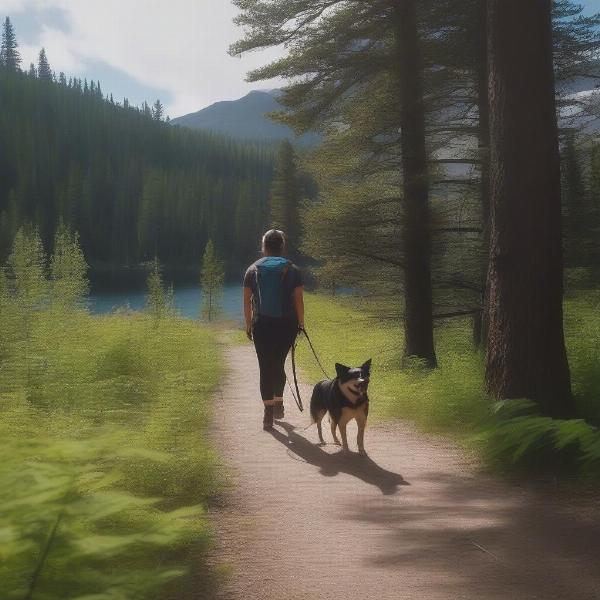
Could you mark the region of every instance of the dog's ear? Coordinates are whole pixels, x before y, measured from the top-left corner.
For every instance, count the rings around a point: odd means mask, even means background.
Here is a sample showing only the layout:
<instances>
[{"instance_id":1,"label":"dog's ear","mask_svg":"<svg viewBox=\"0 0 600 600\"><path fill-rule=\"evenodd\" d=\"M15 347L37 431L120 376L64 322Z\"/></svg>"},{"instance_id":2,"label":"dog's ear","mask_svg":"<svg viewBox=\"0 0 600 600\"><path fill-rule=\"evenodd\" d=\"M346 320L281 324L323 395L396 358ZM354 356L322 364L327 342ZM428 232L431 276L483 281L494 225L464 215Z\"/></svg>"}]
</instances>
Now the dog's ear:
<instances>
[{"instance_id":1,"label":"dog's ear","mask_svg":"<svg viewBox=\"0 0 600 600\"><path fill-rule=\"evenodd\" d=\"M335 367L336 373L338 377L343 378L349 371L350 369L351 368L336 362Z\"/></svg>"},{"instance_id":2,"label":"dog's ear","mask_svg":"<svg viewBox=\"0 0 600 600\"><path fill-rule=\"evenodd\" d=\"M372 359L370 359L364 363L361 367L361 371L362 371L364 375L369 376L370 374Z\"/></svg>"}]
</instances>

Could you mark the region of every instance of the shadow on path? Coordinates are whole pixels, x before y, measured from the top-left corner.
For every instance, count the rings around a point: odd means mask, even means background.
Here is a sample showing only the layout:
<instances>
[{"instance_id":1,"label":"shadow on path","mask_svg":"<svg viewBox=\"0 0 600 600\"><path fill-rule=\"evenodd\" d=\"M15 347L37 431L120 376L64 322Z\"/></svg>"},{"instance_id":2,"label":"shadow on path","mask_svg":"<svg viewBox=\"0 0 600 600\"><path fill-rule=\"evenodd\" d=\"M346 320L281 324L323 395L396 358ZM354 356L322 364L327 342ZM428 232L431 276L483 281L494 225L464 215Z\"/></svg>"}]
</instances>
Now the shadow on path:
<instances>
[{"instance_id":1,"label":"shadow on path","mask_svg":"<svg viewBox=\"0 0 600 600\"><path fill-rule=\"evenodd\" d=\"M371 503L367 506L352 505L346 517L385 528L384 544L369 559L376 567L398 570L418 569L431 574L431 580L441 583L454 598L490 598L592 600L600 599L600 571L597 566L600 553L600 523L575 519L568 509L557 506L550 498L536 492L518 493L514 489L504 491L497 481L432 472L421 474L413 487L427 490L412 503Z\"/></svg>"},{"instance_id":2,"label":"shadow on path","mask_svg":"<svg viewBox=\"0 0 600 600\"><path fill-rule=\"evenodd\" d=\"M296 432L296 427L284 421L280 421L276 423L285 429L287 436L275 428L269 432L278 441L285 446L288 451L310 464L319 467L321 474L328 477L335 476L341 473L346 473L380 489L383 495L392 495L397 493L399 486L410 485L401 475L387 470L381 467L368 456L361 456L354 452L348 453L341 452L329 453Z\"/></svg>"}]
</instances>

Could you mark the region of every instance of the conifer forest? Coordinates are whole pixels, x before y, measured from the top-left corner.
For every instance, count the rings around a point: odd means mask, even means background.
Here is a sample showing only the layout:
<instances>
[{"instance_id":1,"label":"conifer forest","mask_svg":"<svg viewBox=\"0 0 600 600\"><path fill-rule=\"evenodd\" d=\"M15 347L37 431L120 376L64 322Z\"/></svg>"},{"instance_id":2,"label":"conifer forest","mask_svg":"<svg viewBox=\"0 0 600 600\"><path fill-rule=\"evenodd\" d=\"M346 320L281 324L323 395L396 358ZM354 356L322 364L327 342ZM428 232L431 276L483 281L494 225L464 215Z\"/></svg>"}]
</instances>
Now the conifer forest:
<instances>
[{"instance_id":1,"label":"conifer forest","mask_svg":"<svg viewBox=\"0 0 600 600\"><path fill-rule=\"evenodd\" d=\"M2 100L0 127L0 253L6 258L15 233L22 224L31 223L37 227L46 247L50 248L54 230L61 221L79 232L83 249L90 263L118 267L135 265L158 256L165 263L189 265L199 263L208 239L213 237L224 258L232 264L240 263L256 253L257 242L268 212L268 197L273 168L273 150L266 145L238 142L211 134L170 126L161 113L162 105L131 107L126 100L117 104L111 96L104 96L100 83L44 74L42 62L38 68L26 73L6 68L0 70L0 93Z\"/></svg>"}]
</instances>

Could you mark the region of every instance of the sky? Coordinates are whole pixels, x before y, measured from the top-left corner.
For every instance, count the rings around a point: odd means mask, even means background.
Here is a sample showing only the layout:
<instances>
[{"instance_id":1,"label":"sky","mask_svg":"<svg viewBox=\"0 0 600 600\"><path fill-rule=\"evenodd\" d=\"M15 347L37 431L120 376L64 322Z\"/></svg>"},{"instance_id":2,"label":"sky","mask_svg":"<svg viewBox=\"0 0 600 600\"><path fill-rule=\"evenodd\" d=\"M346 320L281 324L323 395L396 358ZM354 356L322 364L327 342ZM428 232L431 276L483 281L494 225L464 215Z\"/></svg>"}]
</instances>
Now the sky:
<instances>
[{"instance_id":1,"label":"sky","mask_svg":"<svg viewBox=\"0 0 600 600\"><path fill-rule=\"evenodd\" d=\"M229 56L226 48L242 35L232 21L237 9L227 0L0 0L0 19L9 16L14 27L23 61L22 68L27 69L31 62L36 63L40 48L45 47L51 67L57 74L62 71L68 76L99 80L104 93L113 93L116 101L126 97L134 104L160 99L166 107L166 113L173 117L196 111L217 101L238 99L253 89L271 89L279 86L283 82L275 80L250 84L244 81L247 71L280 55L280 50L252 53L240 59Z\"/></svg>"},{"instance_id":2,"label":"sky","mask_svg":"<svg viewBox=\"0 0 600 600\"><path fill-rule=\"evenodd\" d=\"M588 14L600 12L600 0L580 0L579 4L584 5L584 12Z\"/></svg>"},{"instance_id":3,"label":"sky","mask_svg":"<svg viewBox=\"0 0 600 600\"><path fill-rule=\"evenodd\" d=\"M40 48L44 47L53 70L82 78L100 80L104 93L112 93L117 101L126 96L134 105L146 100L151 103L158 98L164 103L171 118L194 112L217 101L238 99L253 89L271 89L283 84L277 80L250 84L244 81L246 72L282 54L281 50L252 53L240 59L227 55L228 45L240 37L240 32L232 22L237 10L229 0L0 0L0 18L10 15L19 43L25 69L32 62L36 63ZM587 13L600 12L600 0L580 0Z\"/></svg>"}]
</instances>

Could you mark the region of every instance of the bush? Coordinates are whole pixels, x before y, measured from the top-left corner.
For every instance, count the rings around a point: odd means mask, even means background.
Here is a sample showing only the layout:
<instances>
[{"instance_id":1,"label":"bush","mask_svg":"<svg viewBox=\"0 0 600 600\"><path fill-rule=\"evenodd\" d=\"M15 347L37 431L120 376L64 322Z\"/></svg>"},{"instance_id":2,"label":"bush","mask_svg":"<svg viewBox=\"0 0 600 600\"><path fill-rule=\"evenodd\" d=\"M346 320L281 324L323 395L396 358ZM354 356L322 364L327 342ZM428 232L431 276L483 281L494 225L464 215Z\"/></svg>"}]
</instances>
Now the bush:
<instances>
[{"instance_id":1,"label":"bush","mask_svg":"<svg viewBox=\"0 0 600 600\"><path fill-rule=\"evenodd\" d=\"M543 471L550 471L554 474L578 474L584 476L600 474L600 432L582 419L559 420L538 415L535 403L525 400L500 401L493 405L493 416L488 425L484 427L479 439L484 442L483 446L487 460L502 470L509 468Z\"/></svg>"}]
</instances>

